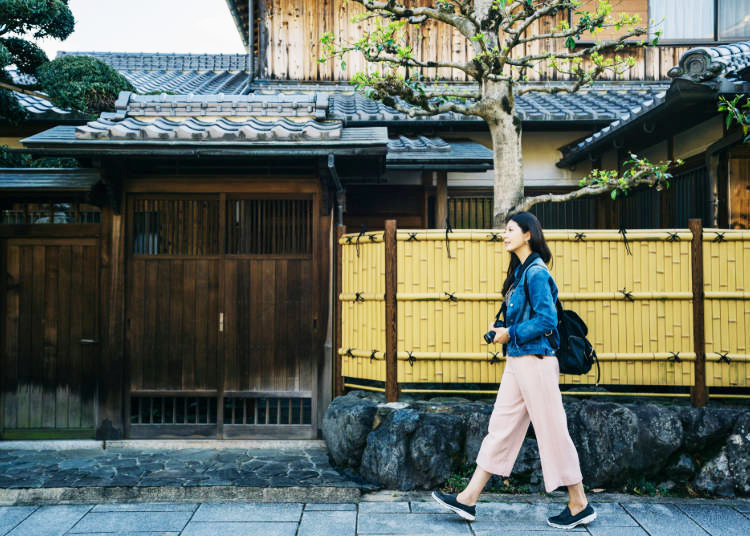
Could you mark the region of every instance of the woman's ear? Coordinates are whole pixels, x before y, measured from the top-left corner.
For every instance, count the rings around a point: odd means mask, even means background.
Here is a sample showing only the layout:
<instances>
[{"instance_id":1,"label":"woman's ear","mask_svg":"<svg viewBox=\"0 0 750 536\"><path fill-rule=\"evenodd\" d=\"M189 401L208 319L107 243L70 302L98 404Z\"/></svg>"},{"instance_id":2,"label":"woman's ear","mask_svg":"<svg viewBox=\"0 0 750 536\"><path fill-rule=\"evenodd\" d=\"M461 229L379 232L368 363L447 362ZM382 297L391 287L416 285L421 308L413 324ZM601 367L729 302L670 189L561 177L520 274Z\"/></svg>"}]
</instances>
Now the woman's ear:
<instances>
[{"instance_id":1,"label":"woman's ear","mask_svg":"<svg viewBox=\"0 0 750 536\"><path fill-rule=\"evenodd\" d=\"M528 231L524 233L524 241L528 244L530 241L530 231Z\"/></svg>"}]
</instances>

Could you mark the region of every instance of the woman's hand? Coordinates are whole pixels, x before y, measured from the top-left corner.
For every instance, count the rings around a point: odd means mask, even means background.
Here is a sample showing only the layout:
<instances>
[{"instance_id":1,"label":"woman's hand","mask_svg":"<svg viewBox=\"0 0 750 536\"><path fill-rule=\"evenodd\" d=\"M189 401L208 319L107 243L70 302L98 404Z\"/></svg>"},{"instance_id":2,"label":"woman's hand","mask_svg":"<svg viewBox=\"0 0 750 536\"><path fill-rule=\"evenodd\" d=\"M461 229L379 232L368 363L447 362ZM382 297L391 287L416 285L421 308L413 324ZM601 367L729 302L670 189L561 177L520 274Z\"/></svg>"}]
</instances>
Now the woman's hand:
<instances>
[{"instance_id":1,"label":"woman's hand","mask_svg":"<svg viewBox=\"0 0 750 536\"><path fill-rule=\"evenodd\" d=\"M492 328L496 334L493 342L496 344L505 344L511 341L510 339L507 328Z\"/></svg>"}]
</instances>

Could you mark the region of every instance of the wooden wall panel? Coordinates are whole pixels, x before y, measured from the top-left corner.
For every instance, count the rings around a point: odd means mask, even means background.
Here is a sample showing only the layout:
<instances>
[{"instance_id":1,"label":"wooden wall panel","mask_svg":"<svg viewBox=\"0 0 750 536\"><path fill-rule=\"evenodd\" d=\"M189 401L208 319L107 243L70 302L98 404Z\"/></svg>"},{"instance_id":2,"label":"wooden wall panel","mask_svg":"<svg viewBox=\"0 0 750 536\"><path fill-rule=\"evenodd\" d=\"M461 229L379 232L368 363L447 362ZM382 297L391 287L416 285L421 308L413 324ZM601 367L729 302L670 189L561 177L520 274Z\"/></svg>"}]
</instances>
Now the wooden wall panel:
<instances>
[{"instance_id":1,"label":"wooden wall panel","mask_svg":"<svg viewBox=\"0 0 750 536\"><path fill-rule=\"evenodd\" d=\"M98 343L99 337L98 314L98 248L96 239L9 239L6 246L6 269L8 277L5 294L4 338L0 364L4 377L2 388L3 404L2 426L5 430L34 429L56 430L93 429L95 425L98 372Z\"/></svg>"},{"instance_id":2,"label":"wooden wall panel","mask_svg":"<svg viewBox=\"0 0 750 536\"><path fill-rule=\"evenodd\" d=\"M374 21L352 22L352 18L365 11L360 5L346 0L321 0L300 2L296 0L267 0L261 14L266 39L262 51L259 76L263 78L289 80L349 80L356 72L379 67L368 66L360 54L350 53L346 59L346 69L342 69L338 59L321 64L317 61L321 54L320 36L329 31L344 43L350 43L360 38L364 30L373 27ZM415 56L422 60L445 59L458 62L469 61L473 55L471 44L456 30L441 22L407 27L408 43L414 48ZM689 46L662 46L648 49L635 48L631 53L636 57L637 65L619 77L626 80L668 80L667 71L678 63L679 57ZM620 12L639 13L644 21L648 19L647 0L614 0L613 16L617 17ZM563 44L546 40L530 43L513 56L563 48ZM529 34L549 33L559 21L569 17L568 13L561 13L554 19L545 19L529 28ZM562 76L553 72L543 63L538 68L527 73L530 80L559 80ZM441 67L437 73L438 79L466 81L466 75L461 71ZM589 39L611 39L615 37L615 31L607 31ZM427 69L420 74L430 79L436 76L435 70ZM419 0L408 5L432 5L430 0ZM612 73L606 73L601 79L612 79ZM620 50L619 55L628 53Z\"/></svg>"}]
</instances>

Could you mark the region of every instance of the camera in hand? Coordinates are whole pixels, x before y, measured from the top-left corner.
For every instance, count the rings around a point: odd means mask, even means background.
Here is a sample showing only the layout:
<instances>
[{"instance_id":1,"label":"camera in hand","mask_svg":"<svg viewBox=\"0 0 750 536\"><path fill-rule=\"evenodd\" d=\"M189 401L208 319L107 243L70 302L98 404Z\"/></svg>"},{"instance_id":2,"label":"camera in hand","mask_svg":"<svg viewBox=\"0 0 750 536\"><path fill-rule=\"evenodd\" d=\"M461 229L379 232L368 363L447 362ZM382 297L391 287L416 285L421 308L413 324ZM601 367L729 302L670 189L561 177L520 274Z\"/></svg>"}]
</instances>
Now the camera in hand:
<instances>
[{"instance_id":1,"label":"camera in hand","mask_svg":"<svg viewBox=\"0 0 750 536\"><path fill-rule=\"evenodd\" d=\"M484 335L484 340L485 340L487 344L493 344L496 335L496 331L490 331L485 334ZM499 320L496 320L493 325L496 329L497 328L503 327L503 322Z\"/></svg>"}]
</instances>

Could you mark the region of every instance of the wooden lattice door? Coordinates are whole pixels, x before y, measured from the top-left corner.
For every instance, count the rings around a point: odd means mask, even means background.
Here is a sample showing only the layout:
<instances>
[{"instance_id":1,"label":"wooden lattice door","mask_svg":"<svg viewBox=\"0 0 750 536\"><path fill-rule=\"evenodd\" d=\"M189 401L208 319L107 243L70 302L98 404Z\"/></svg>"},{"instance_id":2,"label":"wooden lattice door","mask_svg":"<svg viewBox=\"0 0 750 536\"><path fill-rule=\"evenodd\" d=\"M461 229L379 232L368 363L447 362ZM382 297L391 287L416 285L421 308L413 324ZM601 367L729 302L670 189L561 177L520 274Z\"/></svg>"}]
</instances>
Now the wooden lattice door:
<instances>
[{"instance_id":1,"label":"wooden lattice door","mask_svg":"<svg viewBox=\"0 0 750 536\"><path fill-rule=\"evenodd\" d=\"M223 194L201 195L168 195L140 194L129 198L130 229L126 324L130 375L130 437L312 437L314 371L312 344L315 321L312 286L314 238L313 198L249 198Z\"/></svg>"}]
</instances>

